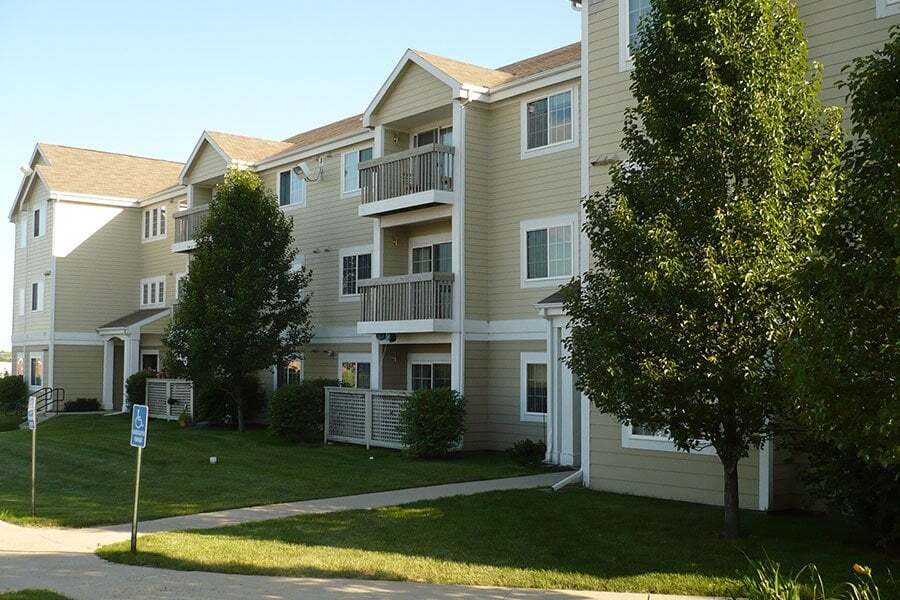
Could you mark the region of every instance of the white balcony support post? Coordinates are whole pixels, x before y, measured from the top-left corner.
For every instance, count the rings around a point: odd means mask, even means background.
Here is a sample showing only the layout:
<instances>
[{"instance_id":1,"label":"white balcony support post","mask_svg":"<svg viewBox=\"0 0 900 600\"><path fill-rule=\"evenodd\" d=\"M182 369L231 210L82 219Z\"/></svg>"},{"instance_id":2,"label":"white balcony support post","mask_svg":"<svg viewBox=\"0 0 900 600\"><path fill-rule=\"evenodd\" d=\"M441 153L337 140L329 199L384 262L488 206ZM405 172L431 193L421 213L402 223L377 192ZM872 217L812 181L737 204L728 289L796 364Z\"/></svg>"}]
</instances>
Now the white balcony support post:
<instances>
[{"instance_id":1,"label":"white balcony support post","mask_svg":"<svg viewBox=\"0 0 900 600\"><path fill-rule=\"evenodd\" d=\"M380 342L373 337L371 344L370 380L370 388L376 390L381 389L382 373L382 348Z\"/></svg>"},{"instance_id":2,"label":"white balcony support post","mask_svg":"<svg viewBox=\"0 0 900 600\"><path fill-rule=\"evenodd\" d=\"M455 200L452 208L451 231L451 241L452 267L455 274L452 295L453 300L452 311L455 332L452 336L451 349L452 357L451 376L452 388L464 394L465 370L465 254L464 250L465 214L465 198L466 128L465 108L460 100L454 99L452 106L452 119L454 142L456 151L453 163L453 175Z\"/></svg>"},{"instance_id":3,"label":"white balcony support post","mask_svg":"<svg viewBox=\"0 0 900 600\"><path fill-rule=\"evenodd\" d=\"M131 333L125 335L124 342L124 350L123 387L123 411L128 410L126 405L127 397L126 383L129 376L140 371L140 333Z\"/></svg>"},{"instance_id":4,"label":"white balcony support post","mask_svg":"<svg viewBox=\"0 0 900 600\"><path fill-rule=\"evenodd\" d=\"M464 335L458 332L451 333L451 389L455 390L463 394L464 392L464 384L462 362L464 359Z\"/></svg>"},{"instance_id":5,"label":"white balcony support post","mask_svg":"<svg viewBox=\"0 0 900 600\"><path fill-rule=\"evenodd\" d=\"M374 131L373 158L380 158L384 156L384 141L385 129L383 125L379 125L374 128Z\"/></svg>"},{"instance_id":6,"label":"white balcony support post","mask_svg":"<svg viewBox=\"0 0 900 600\"><path fill-rule=\"evenodd\" d=\"M108 410L113 408L114 372L114 366L115 338L109 338L104 341L103 348L103 368L102 391L102 404L103 408Z\"/></svg>"},{"instance_id":7,"label":"white balcony support post","mask_svg":"<svg viewBox=\"0 0 900 600\"><path fill-rule=\"evenodd\" d=\"M560 400L558 392L556 367L557 361L555 334L556 329L553 325L552 319L547 319L547 388L548 392L547 405L547 410L545 418L545 437L546 449L545 460L552 464L559 464L559 451L557 441L557 414L556 405Z\"/></svg>"}]
</instances>

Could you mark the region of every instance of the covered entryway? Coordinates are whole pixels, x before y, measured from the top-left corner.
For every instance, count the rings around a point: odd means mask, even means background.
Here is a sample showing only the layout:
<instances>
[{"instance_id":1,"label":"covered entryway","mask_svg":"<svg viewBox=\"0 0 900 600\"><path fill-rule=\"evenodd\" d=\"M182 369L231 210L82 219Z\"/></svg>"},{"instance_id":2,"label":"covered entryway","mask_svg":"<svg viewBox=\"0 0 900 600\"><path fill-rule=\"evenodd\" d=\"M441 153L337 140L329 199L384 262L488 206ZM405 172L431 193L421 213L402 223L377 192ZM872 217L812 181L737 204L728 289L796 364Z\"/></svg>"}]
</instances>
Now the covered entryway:
<instances>
[{"instance_id":1,"label":"covered entryway","mask_svg":"<svg viewBox=\"0 0 900 600\"><path fill-rule=\"evenodd\" d=\"M168 316L171 312L170 307L138 310L104 325L97 330L104 342L103 363L102 405L104 409L126 411L125 394L125 383L128 377L142 369L141 342L141 328Z\"/></svg>"}]
</instances>

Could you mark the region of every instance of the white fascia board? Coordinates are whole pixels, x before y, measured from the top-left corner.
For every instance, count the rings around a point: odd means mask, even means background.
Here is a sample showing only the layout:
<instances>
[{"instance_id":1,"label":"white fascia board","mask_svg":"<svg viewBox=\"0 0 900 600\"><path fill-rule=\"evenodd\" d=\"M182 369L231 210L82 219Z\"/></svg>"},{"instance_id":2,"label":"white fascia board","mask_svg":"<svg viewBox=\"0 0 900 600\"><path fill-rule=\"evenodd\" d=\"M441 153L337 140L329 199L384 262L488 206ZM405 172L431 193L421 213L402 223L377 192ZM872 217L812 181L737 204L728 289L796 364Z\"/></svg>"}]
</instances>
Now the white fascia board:
<instances>
[{"instance_id":1,"label":"white fascia board","mask_svg":"<svg viewBox=\"0 0 900 600\"><path fill-rule=\"evenodd\" d=\"M378 217L385 213L389 213L397 211L429 206L435 204L453 204L456 197L455 193L441 190L427 190L384 200L361 204L358 208L358 217Z\"/></svg>"},{"instance_id":2,"label":"white fascia board","mask_svg":"<svg viewBox=\"0 0 900 600\"><path fill-rule=\"evenodd\" d=\"M186 177L189 170L200 151L204 142L209 143L218 154L220 154L226 163L231 163L232 159L208 134L207 130L204 130L192 151L188 159L185 163L179 175L179 182L183 185L187 185Z\"/></svg>"},{"instance_id":3,"label":"white fascia board","mask_svg":"<svg viewBox=\"0 0 900 600\"><path fill-rule=\"evenodd\" d=\"M263 159L252 166L255 171L260 171L278 167L307 158L332 151L336 149L361 143L374 139L374 132L364 132L348 136L334 139L317 145L300 148L292 152L272 158Z\"/></svg>"},{"instance_id":4,"label":"white fascia board","mask_svg":"<svg viewBox=\"0 0 900 600\"><path fill-rule=\"evenodd\" d=\"M70 192L52 191L49 197L53 200L77 203L100 205L127 208L139 207L140 199L134 198L96 195Z\"/></svg>"},{"instance_id":5,"label":"white fascia board","mask_svg":"<svg viewBox=\"0 0 900 600\"><path fill-rule=\"evenodd\" d=\"M16 211L22 200L27 194L35 177L39 177L38 172L33 170L31 174L23 177L13 203L8 214L8 220L14 223Z\"/></svg>"},{"instance_id":6,"label":"white fascia board","mask_svg":"<svg viewBox=\"0 0 900 600\"><path fill-rule=\"evenodd\" d=\"M580 80L581 76L580 62L575 62L552 69L530 77L507 84L503 84L491 89L487 96L481 99L489 104L542 88L573 80Z\"/></svg>"},{"instance_id":7,"label":"white fascia board","mask_svg":"<svg viewBox=\"0 0 900 600\"><path fill-rule=\"evenodd\" d=\"M179 184L159 191L140 200L139 205L143 207L184 195L188 192L186 187Z\"/></svg>"},{"instance_id":8,"label":"white fascia board","mask_svg":"<svg viewBox=\"0 0 900 600\"><path fill-rule=\"evenodd\" d=\"M408 49L379 89L376 95L367 107L363 115L363 125L366 127L371 127L371 115L381 102L386 95L392 85L403 69L409 62L413 62L431 74L439 80L449 86L452 90L454 98L460 97L461 89L461 83L439 69L412 50Z\"/></svg>"}]
</instances>

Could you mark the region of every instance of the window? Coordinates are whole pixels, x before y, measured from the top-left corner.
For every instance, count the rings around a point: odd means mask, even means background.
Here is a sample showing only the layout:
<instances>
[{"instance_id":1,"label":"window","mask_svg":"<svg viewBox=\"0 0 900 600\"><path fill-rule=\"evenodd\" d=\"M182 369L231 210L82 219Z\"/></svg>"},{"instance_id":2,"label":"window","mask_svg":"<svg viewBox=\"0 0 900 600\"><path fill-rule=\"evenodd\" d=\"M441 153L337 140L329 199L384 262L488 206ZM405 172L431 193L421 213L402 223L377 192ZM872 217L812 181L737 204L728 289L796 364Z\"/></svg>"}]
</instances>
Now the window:
<instances>
[{"instance_id":1,"label":"window","mask_svg":"<svg viewBox=\"0 0 900 600\"><path fill-rule=\"evenodd\" d=\"M339 353L338 376L343 386L347 387L363 389L369 389L371 382L371 358L369 354L359 353Z\"/></svg>"},{"instance_id":2,"label":"window","mask_svg":"<svg viewBox=\"0 0 900 600\"><path fill-rule=\"evenodd\" d=\"M548 219L528 221L521 224L522 287L536 287L557 285L562 280L570 277L574 274L577 222L577 215L568 215Z\"/></svg>"},{"instance_id":3,"label":"window","mask_svg":"<svg viewBox=\"0 0 900 600\"><path fill-rule=\"evenodd\" d=\"M23 356L18 355L16 359L15 366L15 375L19 376L24 378L25 374L25 361Z\"/></svg>"},{"instance_id":4,"label":"window","mask_svg":"<svg viewBox=\"0 0 900 600\"><path fill-rule=\"evenodd\" d=\"M900 14L900 0L876 0L876 18L880 18Z\"/></svg>"},{"instance_id":5,"label":"window","mask_svg":"<svg viewBox=\"0 0 900 600\"><path fill-rule=\"evenodd\" d=\"M449 146L453 145L452 126L447 126L419 132L413 136L413 147L418 147L436 143Z\"/></svg>"},{"instance_id":6,"label":"window","mask_svg":"<svg viewBox=\"0 0 900 600\"><path fill-rule=\"evenodd\" d=\"M356 248L349 248L340 250L340 258L341 264L340 273L341 277L340 284L340 297L354 297L358 295L358 291L357 282L362 279L368 279L372 277L371 254L371 247L360 247Z\"/></svg>"},{"instance_id":7,"label":"window","mask_svg":"<svg viewBox=\"0 0 900 600\"><path fill-rule=\"evenodd\" d=\"M38 208L33 211L33 237L36 238L43 236L45 232L45 222L46 217L42 208Z\"/></svg>"},{"instance_id":8,"label":"window","mask_svg":"<svg viewBox=\"0 0 900 600\"><path fill-rule=\"evenodd\" d=\"M524 421L543 422L546 418L548 403L548 391L547 354L539 352L521 352L520 357L520 419Z\"/></svg>"},{"instance_id":9,"label":"window","mask_svg":"<svg viewBox=\"0 0 900 600\"><path fill-rule=\"evenodd\" d=\"M415 246L416 242L410 239L411 251L411 273L426 273L430 272L447 273L452 272L452 244L448 242Z\"/></svg>"},{"instance_id":10,"label":"window","mask_svg":"<svg viewBox=\"0 0 900 600\"><path fill-rule=\"evenodd\" d=\"M671 452L682 452L675 445L665 431L656 431L650 428L636 424L622 425L622 448L653 450ZM715 449L711 446L707 446L691 453L706 455L716 455Z\"/></svg>"},{"instance_id":11,"label":"window","mask_svg":"<svg viewBox=\"0 0 900 600\"><path fill-rule=\"evenodd\" d=\"M408 360L408 386L410 390L447 388L451 388L451 375L452 369L449 355L441 354L410 354Z\"/></svg>"},{"instance_id":12,"label":"window","mask_svg":"<svg viewBox=\"0 0 900 600\"><path fill-rule=\"evenodd\" d=\"M359 163L370 160L374 157L372 148L364 148L366 149L356 150L342 154L342 170L343 174L342 183L342 192L345 194L353 194L360 190L361 184L361 178L359 172Z\"/></svg>"},{"instance_id":13,"label":"window","mask_svg":"<svg viewBox=\"0 0 900 600\"><path fill-rule=\"evenodd\" d=\"M575 147L577 143L576 138L576 117L573 102L575 95L573 88L558 93L531 98L522 102L522 158Z\"/></svg>"},{"instance_id":14,"label":"window","mask_svg":"<svg viewBox=\"0 0 900 600\"><path fill-rule=\"evenodd\" d=\"M651 0L619 0L619 5L620 71L630 70L633 66L632 61L632 52L639 46L638 33L641 20L649 14L651 9Z\"/></svg>"},{"instance_id":15,"label":"window","mask_svg":"<svg viewBox=\"0 0 900 600\"><path fill-rule=\"evenodd\" d=\"M185 272L175 274L176 293L175 298L175 303L179 302L182 298L183 291L184 287L183 281L187 276L187 272Z\"/></svg>"},{"instance_id":16,"label":"window","mask_svg":"<svg viewBox=\"0 0 900 600\"><path fill-rule=\"evenodd\" d=\"M165 306L165 276L146 279L141 280L140 297L140 302L141 308L160 306Z\"/></svg>"},{"instance_id":17,"label":"window","mask_svg":"<svg viewBox=\"0 0 900 600\"><path fill-rule=\"evenodd\" d=\"M143 213L142 236L143 241L154 241L166 238L166 207L155 207L157 208L146 209Z\"/></svg>"},{"instance_id":18,"label":"window","mask_svg":"<svg viewBox=\"0 0 900 600\"><path fill-rule=\"evenodd\" d=\"M44 365L43 362L43 353L30 353L30 362L29 383L32 388L39 388L43 386Z\"/></svg>"},{"instance_id":19,"label":"window","mask_svg":"<svg viewBox=\"0 0 900 600\"><path fill-rule=\"evenodd\" d=\"M303 380L303 360L298 358L290 361L278 367L276 373L276 389L287 385L300 384Z\"/></svg>"},{"instance_id":20,"label":"window","mask_svg":"<svg viewBox=\"0 0 900 600\"><path fill-rule=\"evenodd\" d=\"M26 311L26 305L25 288L18 288L18 316L24 316Z\"/></svg>"},{"instance_id":21,"label":"window","mask_svg":"<svg viewBox=\"0 0 900 600\"><path fill-rule=\"evenodd\" d=\"M279 205L283 207L290 206L305 206L306 202L306 181L293 169L279 172L277 193L279 200Z\"/></svg>"},{"instance_id":22,"label":"window","mask_svg":"<svg viewBox=\"0 0 900 600\"><path fill-rule=\"evenodd\" d=\"M39 312L43 310L44 300L44 285L43 281L32 282L31 289L31 312Z\"/></svg>"},{"instance_id":23,"label":"window","mask_svg":"<svg viewBox=\"0 0 900 600\"><path fill-rule=\"evenodd\" d=\"M141 369L143 371L150 371L155 372L159 371L159 350L147 350L140 353Z\"/></svg>"},{"instance_id":24,"label":"window","mask_svg":"<svg viewBox=\"0 0 900 600\"><path fill-rule=\"evenodd\" d=\"M19 247L24 249L27 245L27 237L28 229L27 216L23 215L19 221Z\"/></svg>"}]
</instances>

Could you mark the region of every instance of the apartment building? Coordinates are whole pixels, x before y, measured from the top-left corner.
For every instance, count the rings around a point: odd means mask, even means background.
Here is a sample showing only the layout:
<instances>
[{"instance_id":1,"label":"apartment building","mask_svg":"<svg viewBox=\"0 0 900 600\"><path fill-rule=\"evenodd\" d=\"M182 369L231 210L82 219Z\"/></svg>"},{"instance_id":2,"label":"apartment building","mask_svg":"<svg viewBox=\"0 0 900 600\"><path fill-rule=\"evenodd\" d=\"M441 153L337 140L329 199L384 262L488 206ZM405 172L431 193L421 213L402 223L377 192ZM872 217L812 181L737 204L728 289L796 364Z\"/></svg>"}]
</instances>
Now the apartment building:
<instances>
[{"instance_id":1,"label":"apartment building","mask_svg":"<svg viewBox=\"0 0 900 600\"><path fill-rule=\"evenodd\" d=\"M720 504L722 472L715 455L676 453L667 439L633 430L596 411L577 391L571 374L562 362L567 323L558 288L587 267L589 249L581 234L581 197L608 184L606 168L592 165L597 157L618 154L624 108L630 102L628 44L648 0L592 0L571 3L582 12L583 41L498 68L487 68L413 50L406 51L362 113L280 141L209 131L203 132L184 164L45 144L36 146L8 217L17 227L12 367L34 388L63 387L69 397L96 397L109 409L122 408L125 377L136 371L159 366L163 334L215 188L231 167L255 170L276 195L283 212L292 217L300 264L312 271L310 290L314 337L301 359L260 375L268 390L306 377L340 378L347 387L386 391L448 386L464 392L469 409L464 448L500 450L523 438L547 440L549 462L579 467L578 476L592 488ZM841 66L885 42L889 26L898 22L894 0L800 1L813 59L826 63L826 101L844 102L834 83ZM742 507L764 510L793 503L793 474L776 448L766 447L741 465Z\"/></svg>"}]
</instances>

